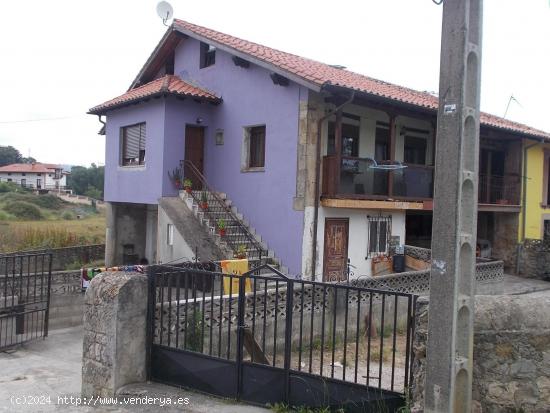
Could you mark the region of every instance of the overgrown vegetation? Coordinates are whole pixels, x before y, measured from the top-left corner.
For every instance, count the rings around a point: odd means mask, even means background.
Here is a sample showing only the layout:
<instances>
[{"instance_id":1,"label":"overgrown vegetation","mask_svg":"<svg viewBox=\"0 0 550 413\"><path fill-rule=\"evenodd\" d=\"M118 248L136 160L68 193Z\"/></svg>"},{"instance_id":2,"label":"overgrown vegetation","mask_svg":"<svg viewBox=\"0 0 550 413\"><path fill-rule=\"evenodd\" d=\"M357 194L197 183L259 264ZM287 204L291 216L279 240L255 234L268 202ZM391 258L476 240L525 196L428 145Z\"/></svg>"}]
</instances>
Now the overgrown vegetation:
<instances>
[{"instance_id":1,"label":"overgrown vegetation","mask_svg":"<svg viewBox=\"0 0 550 413\"><path fill-rule=\"evenodd\" d=\"M37 206L25 201L10 201L5 204L3 208L5 212L17 218L29 220L39 220L43 218L43 215L41 211Z\"/></svg>"},{"instance_id":2,"label":"overgrown vegetation","mask_svg":"<svg viewBox=\"0 0 550 413\"><path fill-rule=\"evenodd\" d=\"M104 217L92 206L72 204L65 201L52 194L38 195L11 183L0 183L0 252L9 252L33 249L65 247L84 244L104 242L104 236L105 226Z\"/></svg>"},{"instance_id":3,"label":"overgrown vegetation","mask_svg":"<svg viewBox=\"0 0 550 413\"><path fill-rule=\"evenodd\" d=\"M329 406L323 407L313 408L305 406L290 406L285 403L276 403L268 406L271 410L277 413L328 413L332 411ZM334 411L338 413L343 413L344 411L343 409L339 409Z\"/></svg>"},{"instance_id":4,"label":"overgrown vegetation","mask_svg":"<svg viewBox=\"0 0 550 413\"><path fill-rule=\"evenodd\" d=\"M186 329L187 333L186 340L186 344L185 349L197 352L202 352L203 344L202 328L203 330L202 311L194 309L192 317L189 312L189 316L190 316L186 322Z\"/></svg>"}]
</instances>

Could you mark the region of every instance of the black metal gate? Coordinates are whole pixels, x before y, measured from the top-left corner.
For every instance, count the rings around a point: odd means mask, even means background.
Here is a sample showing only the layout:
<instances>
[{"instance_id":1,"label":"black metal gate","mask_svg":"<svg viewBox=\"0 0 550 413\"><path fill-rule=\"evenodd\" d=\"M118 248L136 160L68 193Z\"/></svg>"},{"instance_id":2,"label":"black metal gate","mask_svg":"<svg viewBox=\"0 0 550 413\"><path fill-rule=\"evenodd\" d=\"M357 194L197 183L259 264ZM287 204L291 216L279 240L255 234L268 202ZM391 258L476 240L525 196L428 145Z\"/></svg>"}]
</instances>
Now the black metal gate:
<instances>
[{"instance_id":1,"label":"black metal gate","mask_svg":"<svg viewBox=\"0 0 550 413\"><path fill-rule=\"evenodd\" d=\"M242 276L225 274L194 268L155 266L149 267L149 322L148 373L151 380L191 388L219 396L238 399L262 405L280 403L296 406L344 408L348 411L396 411L404 402L404 395L409 383L415 295L363 288L346 285L289 279L266 265Z\"/></svg>"},{"instance_id":2,"label":"black metal gate","mask_svg":"<svg viewBox=\"0 0 550 413\"><path fill-rule=\"evenodd\" d=\"M17 345L48 335L48 323L51 277L51 271L52 255L44 253L34 254L8 255L0 256L0 350L4 350Z\"/></svg>"}]
</instances>

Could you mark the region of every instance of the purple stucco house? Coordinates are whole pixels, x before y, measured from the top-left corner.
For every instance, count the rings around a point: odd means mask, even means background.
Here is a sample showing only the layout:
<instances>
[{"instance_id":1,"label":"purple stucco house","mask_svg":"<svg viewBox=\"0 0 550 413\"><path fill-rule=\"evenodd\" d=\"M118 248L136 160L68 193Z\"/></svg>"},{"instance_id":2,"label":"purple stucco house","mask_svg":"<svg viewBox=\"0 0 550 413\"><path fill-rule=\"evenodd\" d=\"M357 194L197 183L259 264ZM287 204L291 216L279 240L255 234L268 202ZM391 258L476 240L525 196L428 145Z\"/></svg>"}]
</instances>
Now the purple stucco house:
<instances>
[{"instance_id":1,"label":"purple stucco house","mask_svg":"<svg viewBox=\"0 0 550 413\"><path fill-rule=\"evenodd\" d=\"M171 262L190 259L197 254L203 259L220 259L242 251L252 259L267 258L291 274L333 281L345 278L348 259L357 274L370 275L378 269L393 244L429 245L431 226L437 97L347 71L343 66L332 66L270 48L176 19L167 31L125 94L92 108L89 113L106 117L105 199L108 210L106 260L107 266L146 258L150 262ZM494 256L507 259L514 254L519 214L521 151L523 139L548 138L546 133L484 113L481 117L481 175L493 177L502 194L495 198L491 180L480 191L480 235L492 243ZM373 162L402 162L407 168L397 171L371 169ZM185 178L192 180L190 194L181 190Z\"/></svg>"}]
</instances>

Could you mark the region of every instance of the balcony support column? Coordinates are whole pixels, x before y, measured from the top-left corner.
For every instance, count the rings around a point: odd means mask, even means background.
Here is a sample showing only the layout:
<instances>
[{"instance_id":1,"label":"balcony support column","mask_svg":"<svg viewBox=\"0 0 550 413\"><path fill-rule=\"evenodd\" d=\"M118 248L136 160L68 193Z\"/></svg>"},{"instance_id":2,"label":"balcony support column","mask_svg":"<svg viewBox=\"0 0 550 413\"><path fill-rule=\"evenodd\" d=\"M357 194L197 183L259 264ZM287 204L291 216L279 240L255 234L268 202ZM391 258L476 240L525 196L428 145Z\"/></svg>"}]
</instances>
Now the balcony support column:
<instances>
[{"instance_id":1,"label":"balcony support column","mask_svg":"<svg viewBox=\"0 0 550 413\"><path fill-rule=\"evenodd\" d=\"M389 139L389 159L392 164L395 160L396 146L396 115L393 113L388 113L389 119L389 134L390 132ZM388 176L388 196L391 197L393 196L393 190L394 184L393 177L394 179L393 171L389 171Z\"/></svg>"},{"instance_id":2,"label":"balcony support column","mask_svg":"<svg viewBox=\"0 0 550 413\"><path fill-rule=\"evenodd\" d=\"M335 117L335 153L337 160L335 172L335 176L333 178L335 183L334 188L336 188L336 193L339 193L340 184L341 176L342 154L342 111L341 109L336 112Z\"/></svg>"}]
</instances>

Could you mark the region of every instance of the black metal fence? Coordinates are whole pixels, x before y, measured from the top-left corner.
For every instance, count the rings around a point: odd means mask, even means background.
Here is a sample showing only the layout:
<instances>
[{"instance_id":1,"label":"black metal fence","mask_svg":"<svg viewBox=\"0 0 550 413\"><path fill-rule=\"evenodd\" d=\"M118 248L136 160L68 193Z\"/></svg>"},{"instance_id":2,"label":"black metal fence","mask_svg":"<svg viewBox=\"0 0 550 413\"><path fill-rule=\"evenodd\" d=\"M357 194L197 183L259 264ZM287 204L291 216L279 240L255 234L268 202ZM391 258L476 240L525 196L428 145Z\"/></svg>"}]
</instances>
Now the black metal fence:
<instances>
[{"instance_id":1,"label":"black metal fence","mask_svg":"<svg viewBox=\"0 0 550 413\"><path fill-rule=\"evenodd\" d=\"M41 254L6 255L0 258L0 350L6 349L40 337L46 337L48 333L48 323L51 277L52 254Z\"/></svg>"},{"instance_id":2,"label":"black metal fence","mask_svg":"<svg viewBox=\"0 0 550 413\"><path fill-rule=\"evenodd\" d=\"M236 398L259 404L283 402L298 406L364 407L384 403L390 412L401 405L410 377L415 295L371 289L341 284L332 284L286 278L272 267L266 266L241 276L194 269L152 266L149 273L150 291L149 322L149 375L153 380L190 387L220 396Z\"/></svg>"}]
</instances>

